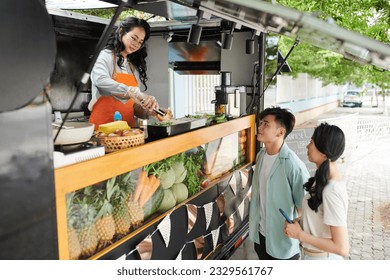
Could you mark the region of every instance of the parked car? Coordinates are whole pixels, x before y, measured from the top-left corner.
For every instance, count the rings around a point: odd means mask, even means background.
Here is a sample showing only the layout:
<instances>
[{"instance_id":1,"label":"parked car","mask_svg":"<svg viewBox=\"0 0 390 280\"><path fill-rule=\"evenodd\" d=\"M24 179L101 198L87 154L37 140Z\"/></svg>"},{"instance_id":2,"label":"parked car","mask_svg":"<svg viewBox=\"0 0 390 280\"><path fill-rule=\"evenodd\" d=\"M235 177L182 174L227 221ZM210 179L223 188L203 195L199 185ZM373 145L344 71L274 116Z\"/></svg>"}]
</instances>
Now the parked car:
<instances>
[{"instance_id":1,"label":"parked car","mask_svg":"<svg viewBox=\"0 0 390 280\"><path fill-rule=\"evenodd\" d=\"M342 107L362 107L363 101L363 95L361 91L353 90L349 90L344 93L342 105L344 106Z\"/></svg>"}]
</instances>

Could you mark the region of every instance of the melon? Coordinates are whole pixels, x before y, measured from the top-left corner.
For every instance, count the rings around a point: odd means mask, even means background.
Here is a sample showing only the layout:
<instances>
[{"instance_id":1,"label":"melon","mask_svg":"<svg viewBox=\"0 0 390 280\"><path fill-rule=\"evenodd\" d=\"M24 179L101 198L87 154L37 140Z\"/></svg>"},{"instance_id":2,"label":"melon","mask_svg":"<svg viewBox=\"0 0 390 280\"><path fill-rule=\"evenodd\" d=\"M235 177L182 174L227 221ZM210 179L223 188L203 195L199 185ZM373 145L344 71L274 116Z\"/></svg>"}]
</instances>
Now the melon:
<instances>
[{"instance_id":1,"label":"melon","mask_svg":"<svg viewBox=\"0 0 390 280\"><path fill-rule=\"evenodd\" d=\"M176 183L169 189L173 191L172 192L176 200L176 204L177 204L187 199L188 197L188 190L186 186L182 183Z\"/></svg>"},{"instance_id":2,"label":"melon","mask_svg":"<svg viewBox=\"0 0 390 280\"><path fill-rule=\"evenodd\" d=\"M176 205L176 200L171 189L164 189L164 196L158 209L159 214L160 213L163 213L172 208Z\"/></svg>"}]
</instances>

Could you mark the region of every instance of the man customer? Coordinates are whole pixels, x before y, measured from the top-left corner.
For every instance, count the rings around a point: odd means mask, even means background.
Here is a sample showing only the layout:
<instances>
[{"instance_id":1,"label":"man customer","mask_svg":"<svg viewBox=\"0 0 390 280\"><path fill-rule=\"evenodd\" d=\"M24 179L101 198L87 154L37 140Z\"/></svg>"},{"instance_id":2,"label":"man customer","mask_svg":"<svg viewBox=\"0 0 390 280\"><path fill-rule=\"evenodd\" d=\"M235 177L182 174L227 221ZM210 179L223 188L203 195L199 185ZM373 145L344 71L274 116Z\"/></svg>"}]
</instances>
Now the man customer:
<instances>
[{"instance_id":1,"label":"man customer","mask_svg":"<svg viewBox=\"0 0 390 280\"><path fill-rule=\"evenodd\" d=\"M295 124L295 118L293 114L286 109L278 107L270 107L261 112L259 117L260 121L258 128L257 140L263 145L256 157L256 164L252 184L251 200L249 212L249 237L254 243L256 253L261 260L296 259L300 259L299 241L294 239L289 238L283 234L284 218L279 211L280 207L292 218L299 216L301 209L302 200L305 193L303 186L309 177L309 173L305 165L291 149L285 144L285 139L293 129Z\"/></svg>"}]
</instances>

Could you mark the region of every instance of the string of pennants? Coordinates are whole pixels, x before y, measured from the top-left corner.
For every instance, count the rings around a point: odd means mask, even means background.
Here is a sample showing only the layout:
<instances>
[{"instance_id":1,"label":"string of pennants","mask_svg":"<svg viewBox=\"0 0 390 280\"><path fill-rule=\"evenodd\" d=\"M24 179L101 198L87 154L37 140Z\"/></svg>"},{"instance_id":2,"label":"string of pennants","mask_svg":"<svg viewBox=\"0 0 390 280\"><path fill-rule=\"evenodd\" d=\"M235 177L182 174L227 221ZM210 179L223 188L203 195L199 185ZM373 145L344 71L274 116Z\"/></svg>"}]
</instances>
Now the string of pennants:
<instances>
[{"instance_id":1,"label":"string of pennants","mask_svg":"<svg viewBox=\"0 0 390 280\"><path fill-rule=\"evenodd\" d=\"M237 190L235 174L234 172L228 185L222 193L217 197L215 201L206 204L202 206L198 206L193 204L185 204L187 215L187 234L190 233L198 218L198 209L203 208L206 222L206 231L208 230L212 219L214 206L216 203L220 217L223 216L225 208L225 192L227 187L229 186L235 195ZM182 253L185 247L190 244L194 245L196 250L197 260L202 258L205 238L211 235L212 239L213 251L217 247L221 228L226 226L230 236L234 229L234 215L238 213L242 221L244 217L245 201L249 199L246 194L237 209L226 218L226 220L215 229L206 234L184 243L175 260L182 260ZM150 260L152 256L153 243L152 236L159 231L166 247L168 247L171 240L171 221L170 216L175 209L173 209L159 224L156 229L137 245L134 249L118 258L118 260L125 260L127 256L137 252L142 260ZM242 189L247 185L247 176L244 174L242 182Z\"/></svg>"}]
</instances>

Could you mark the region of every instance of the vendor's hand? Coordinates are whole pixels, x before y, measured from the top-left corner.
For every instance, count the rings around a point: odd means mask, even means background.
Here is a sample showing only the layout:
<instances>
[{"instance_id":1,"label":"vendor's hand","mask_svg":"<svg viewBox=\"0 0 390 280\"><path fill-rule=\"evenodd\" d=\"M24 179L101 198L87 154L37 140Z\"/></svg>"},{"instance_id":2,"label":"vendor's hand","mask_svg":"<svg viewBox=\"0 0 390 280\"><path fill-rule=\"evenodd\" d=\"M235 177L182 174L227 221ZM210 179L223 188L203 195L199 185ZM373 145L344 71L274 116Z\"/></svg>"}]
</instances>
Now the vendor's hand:
<instances>
[{"instance_id":1,"label":"vendor's hand","mask_svg":"<svg viewBox=\"0 0 390 280\"><path fill-rule=\"evenodd\" d=\"M143 96L142 105L143 108L151 112L154 110L152 109L159 109L159 105L155 97L153 96L148 95L144 94Z\"/></svg>"},{"instance_id":2,"label":"vendor's hand","mask_svg":"<svg viewBox=\"0 0 390 280\"><path fill-rule=\"evenodd\" d=\"M300 235L302 231L302 229L299 223L299 218L294 219L294 224L291 224L286 221L285 220L284 229L284 233L287 237L297 239L299 240Z\"/></svg>"}]
</instances>

